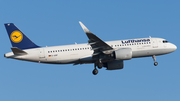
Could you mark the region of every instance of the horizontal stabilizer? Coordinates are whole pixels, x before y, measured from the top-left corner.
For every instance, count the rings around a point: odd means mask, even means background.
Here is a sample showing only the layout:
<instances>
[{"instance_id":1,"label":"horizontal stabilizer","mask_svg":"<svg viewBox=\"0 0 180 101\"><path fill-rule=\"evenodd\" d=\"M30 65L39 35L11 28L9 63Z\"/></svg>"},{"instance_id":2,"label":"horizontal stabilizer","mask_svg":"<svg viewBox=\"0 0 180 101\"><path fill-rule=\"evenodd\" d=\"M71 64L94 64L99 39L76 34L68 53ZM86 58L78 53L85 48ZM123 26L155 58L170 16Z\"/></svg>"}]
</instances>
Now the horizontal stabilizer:
<instances>
[{"instance_id":1,"label":"horizontal stabilizer","mask_svg":"<svg viewBox=\"0 0 180 101\"><path fill-rule=\"evenodd\" d=\"M25 55L28 54L24 51L16 47L12 47L11 50L13 51L14 55Z\"/></svg>"}]
</instances>

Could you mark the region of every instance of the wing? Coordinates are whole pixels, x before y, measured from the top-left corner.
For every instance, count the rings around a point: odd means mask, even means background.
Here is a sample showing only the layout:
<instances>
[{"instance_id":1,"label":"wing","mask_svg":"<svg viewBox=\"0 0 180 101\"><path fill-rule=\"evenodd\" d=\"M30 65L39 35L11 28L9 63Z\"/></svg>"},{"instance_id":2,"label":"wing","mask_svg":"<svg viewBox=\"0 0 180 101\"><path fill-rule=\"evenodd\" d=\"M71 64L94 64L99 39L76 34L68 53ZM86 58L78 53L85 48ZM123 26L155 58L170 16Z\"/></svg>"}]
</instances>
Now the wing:
<instances>
[{"instance_id":1,"label":"wing","mask_svg":"<svg viewBox=\"0 0 180 101\"><path fill-rule=\"evenodd\" d=\"M108 54L112 53L113 49L113 48L99 38L87 29L85 25L81 22L79 21L80 24L82 28L88 37L89 39L88 43L91 45L92 49L93 50L94 50L93 56L95 56L101 54L101 53Z\"/></svg>"}]
</instances>

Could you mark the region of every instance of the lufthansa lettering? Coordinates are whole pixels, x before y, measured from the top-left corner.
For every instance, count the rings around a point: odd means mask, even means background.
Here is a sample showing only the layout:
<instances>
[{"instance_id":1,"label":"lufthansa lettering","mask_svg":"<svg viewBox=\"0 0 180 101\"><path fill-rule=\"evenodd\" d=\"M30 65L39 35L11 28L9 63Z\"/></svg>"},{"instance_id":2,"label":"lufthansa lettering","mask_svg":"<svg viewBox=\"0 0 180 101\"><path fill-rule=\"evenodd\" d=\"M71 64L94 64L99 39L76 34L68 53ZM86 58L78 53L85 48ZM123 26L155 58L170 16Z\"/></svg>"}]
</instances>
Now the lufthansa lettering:
<instances>
[{"instance_id":1,"label":"lufthansa lettering","mask_svg":"<svg viewBox=\"0 0 180 101\"><path fill-rule=\"evenodd\" d=\"M129 43L142 42L149 42L151 40L149 39L136 39L138 40L134 39L132 40L121 41L123 45L124 44Z\"/></svg>"}]
</instances>

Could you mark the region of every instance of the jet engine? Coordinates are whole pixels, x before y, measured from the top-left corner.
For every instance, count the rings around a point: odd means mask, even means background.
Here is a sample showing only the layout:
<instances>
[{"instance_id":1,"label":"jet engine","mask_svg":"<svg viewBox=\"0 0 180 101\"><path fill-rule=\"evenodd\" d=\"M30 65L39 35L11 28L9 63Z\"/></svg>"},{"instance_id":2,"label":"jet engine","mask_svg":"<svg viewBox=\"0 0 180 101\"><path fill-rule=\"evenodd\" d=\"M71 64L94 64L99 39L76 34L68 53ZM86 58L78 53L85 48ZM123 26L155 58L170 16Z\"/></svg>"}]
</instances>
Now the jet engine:
<instances>
[{"instance_id":1,"label":"jet engine","mask_svg":"<svg viewBox=\"0 0 180 101\"><path fill-rule=\"evenodd\" d=\"M130 48L121 48L119 49L114 51L113 54L115 60L128 60L132 58L132 49Z\"/></svg>"}]
</instances>

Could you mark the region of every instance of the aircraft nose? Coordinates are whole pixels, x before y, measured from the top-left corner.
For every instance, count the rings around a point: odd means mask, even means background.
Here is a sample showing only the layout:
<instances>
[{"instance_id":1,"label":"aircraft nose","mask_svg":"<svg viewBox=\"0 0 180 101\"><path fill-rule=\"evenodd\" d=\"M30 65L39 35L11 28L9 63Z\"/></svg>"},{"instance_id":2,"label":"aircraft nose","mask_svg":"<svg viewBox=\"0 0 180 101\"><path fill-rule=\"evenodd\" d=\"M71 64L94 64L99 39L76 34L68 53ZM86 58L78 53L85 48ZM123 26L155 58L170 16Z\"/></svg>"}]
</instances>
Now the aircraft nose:
<instances>
[{"instance_id":1,"label":"aircraft nose","mask_svg":"<svg viewBox=\"0 0 180 101\"><path fill-rule=\"evenodd\" d=\"M174 52L177 48L177 46L173 44L172 45L172 49Z\"/></svg>"},{"instance_id":2,"label":"aircraft nose","mask_svg":"<svg viewBox=\"0 0 180 101\"><path fill-rule=\"evenodd\" d=\"M175 51L177 48L177 46L175 44L174 47Z\"/></svg>"}]
</instances>

